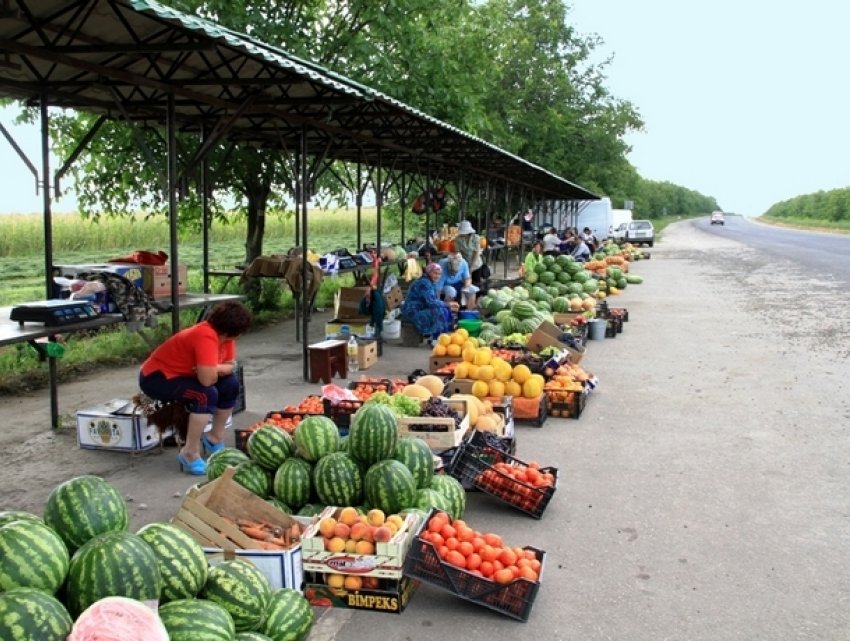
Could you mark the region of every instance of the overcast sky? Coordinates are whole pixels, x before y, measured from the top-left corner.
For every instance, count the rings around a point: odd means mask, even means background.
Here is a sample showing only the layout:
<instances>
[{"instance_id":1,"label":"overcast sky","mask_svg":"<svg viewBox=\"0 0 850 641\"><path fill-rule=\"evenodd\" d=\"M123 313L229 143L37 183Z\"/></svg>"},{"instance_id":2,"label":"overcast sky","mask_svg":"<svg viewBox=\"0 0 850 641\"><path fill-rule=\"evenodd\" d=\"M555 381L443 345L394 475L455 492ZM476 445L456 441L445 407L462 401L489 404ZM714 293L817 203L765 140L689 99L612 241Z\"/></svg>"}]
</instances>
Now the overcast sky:
<instances>
[{"instance_id":1,"label":"overcast sky","mask_svg":"<svg viewBox=\"0 0 850 641\"><path fill-rule=\"evenodd\" d=\"M811 0L795 3L772 0L716 0L698 3L679 0L573 0L569 21L584 33L598 33L605 41L601 56L614 55L607 83L613 94L634 103L642 114L647 130L629 137L633 150L630 159L644 178L667 180L715 197L726 211L758 216L776 202L801 194L850 186L850 86L847 69L850 56L850 0ZM41 199L35 195L34 179L4 139L0 137L0 213L41 211ZM13 134L36 166L40 166L38 129L12 126L13 111L0 109L0 120ZM74 198L67 196L54 205L57 211L74 210Z\"/></svg>"}]
</instances>

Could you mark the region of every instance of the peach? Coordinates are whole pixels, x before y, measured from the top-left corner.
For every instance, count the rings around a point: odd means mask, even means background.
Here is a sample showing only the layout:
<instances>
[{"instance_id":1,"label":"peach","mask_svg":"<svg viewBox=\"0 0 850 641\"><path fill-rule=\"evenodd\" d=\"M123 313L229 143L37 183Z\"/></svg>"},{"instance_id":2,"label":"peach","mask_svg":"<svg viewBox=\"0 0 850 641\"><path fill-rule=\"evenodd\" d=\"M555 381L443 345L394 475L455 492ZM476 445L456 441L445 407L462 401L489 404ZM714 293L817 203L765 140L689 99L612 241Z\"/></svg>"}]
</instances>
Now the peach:
<instances>
[{"instance_id":1,"label":"peach","mask_svg":"<svg viewBox=\"0 0 850 641\"><path fill-rule=\"evenodd\" d=\"M401 529L404 523L404 517L397 514L394 514L387 517L386 521L389 523L393 523L396 527L396 532Z\"/></svg>"},{"instance_id":2,"label":"peach","mask_svg":"<svg viewBox=\"0 0 850 641\"><path fill-rule=\"evenodd\" d=\"M351 526L349 534L350 539L358 541L363 539L367 529L367 525L361 522L358 522Z\"/></svg>"},{"instance_id":3,"label":"peach","mask_svg":"<svg viewBox=\"0 0 850 641\"><path fill-rule=\"evenodd\" d=\"M374 545L370 542L365 540L361 540L356 543L355 552L356 554L369 555L374 554Z\"/></svg>"},{"instance_id":4,"label":"peach","mask_svg":"<svg viewBox=\"0 0 850 641\"><path fill-rule=\"evenodd\" d=\"M324 537L329 538L334 535L334 530L337 524L337 520L332 517L326 517L320 521L319 526L319 531Z\"/></svg>"},{"instance_id":5,"label":"peach","mask_svg":"<svg viewBox=\"0 0 850 641\"><path fill-rule=\"evenodd\" d=\"M378 527L384 524L385 520L384 512L379 509L373 509L368 512L367 516L368 522L371 525Z\"/></svg>"},{"instance_id":6,"label":"peach","mask_svg":"<svg viewBox=\"0 0 850 641\"><path fill-rule=\"evenodd\" d=\"M325 575L325 581L328 586L332 588L341 588L344 586L345 576L341 574L333 573L329 573Z\"/></svg>"},{"instance_id":7,"label":"peach","mask_svg":"<svg viewBox=\"0 0 850 641\"><path fill-rule=\"evenodd\" d=\"M346 542L343 538L335 537L329 540L327 545L326 550L330 552L341 552L345 551Z\"/></svg>"},{"instance_id":8,"label":"peach","mask_svg":"<svg viewBox=\"0 0 850 641\"><path fill-rule=\"evenodd\" d=\"M340 522L348 526L355 524L359 519L359 514L354 507L346 507L341 510L338 516Z\"/></svg>"},{"instance_id":9,"label":"peach","mask_svg":"<svg viewBox=\"0 0 850 641\"><path fill-rule=\"evenodd\" d=\"M375 534L377 527L370 525L366 527L362 540L372 543L376 542L375 541Z\"/></svg>"},{"instance_id":10,"label":"peach","mask_svg":"<svg viewBox=\"0 0 850 641\"><path fill-rule=\"evenodd\" d=\"M358 541L353 539L349 539L345 541L345 547L344 551L347 553L352 554L356 552L356 545Z\"/></svg>"},{"instance_id":11,"label":"peach","mask_svg":"<svg viewBox=\"0 0 850 641\"><path fill-rule=\"evenodd\" d=\"M363 577L362 584L364 588L369 589L379 589L379 579L376 577Z\"/></svg>"},{"instance_id":12,"label":"peach","mask_svg":"<svg viewBox=\"0 0 850 641\"><path fill-rule=\"evenodd\" d=\"M369 525L369 522L367 516L363 514L362 513L359 517L359 521L363 524L365 525Z\"/></svg>"},{"instance_id":13,"label":"peach","mask_svg":"<svg viewBox=\"0 0 850 641\"><path fill-rule=\"evenodd\" d=\"M391 529L385 525L380 527L375 531L374 538L376 543L385 543L390 541L393 535Z\"/></svg>"},{"instance_id":14,"label":"peach","mask_svg":"<svg viewBox=\"0 0 850 641\"><path fill-rule=\"evenodd\" d=\"M398 529L395 523L390 521L387 521L382 527L390 530L392 536L394 536L398 531Z\"/></svg>"},{"instance_id":15,"label":"peach","mask_svg":"<svg viewBox=\"0 0 850 641\"><path fill-rule=\"evenodd\" d=\"M363 582L361 577L355 576L346 576L344 582L344 587L349 590L359 590L362 586Z\"/></svg>"},{"instance_id":16,"label":"peach","mask_svg":"<svg viewBox=\"0 0 850 641\"><path fill-rule=\"evenodd\" d=\"M333 532L333 536L340 538L345 539L349 538L350 530L349 526L342 522L338 522L335 526Z\"/></svg>"}]
</instances>

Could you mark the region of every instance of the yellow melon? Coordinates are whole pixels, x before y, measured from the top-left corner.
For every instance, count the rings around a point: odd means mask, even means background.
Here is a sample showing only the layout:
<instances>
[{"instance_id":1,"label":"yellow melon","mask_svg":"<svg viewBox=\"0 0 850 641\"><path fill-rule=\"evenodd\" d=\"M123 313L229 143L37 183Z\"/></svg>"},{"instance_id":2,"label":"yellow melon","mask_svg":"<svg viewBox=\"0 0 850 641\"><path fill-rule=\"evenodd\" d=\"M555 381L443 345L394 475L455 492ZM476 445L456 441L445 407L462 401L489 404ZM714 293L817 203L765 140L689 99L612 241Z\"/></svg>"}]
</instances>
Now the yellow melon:
<instances>
[{"instance_id":1,"label":"yellow melon","mask_svg":"<svg viewBox=\"0 0 850 641\"><path fill-rule=\"evenodd\" d=\"M492 432L496 431L498 424L498 419L493 415L488 416L483 416L479 418L476 428L483 431L488 431Z\"/></svg>"},{"instance_id":2,"label":"yellow melon","mask_svg":"<svg viewBox=\"0 0 850 641\"><path fill-rule=\"evenodd\" d=\"M510 364L504 361L497 366L494 366L495 376L496 379L502 382L506 382L510 380L512 376L512 368Z\"/></svg>"},{"instance_id":3,"label":"yellow melon","mask_svg":"<svg viewBox=\"0 0 850 641\"><path fill-rule=\"evenodd\" d=\"M466 339L462 336L456 333L455 333L451 335L451 344L456 345L459 347L463 344Z\"/></svg>"},{"instance_id":4,"label":"yellow melon","mask_svg":"<svg viewBox=\"0 0 850 641\"><path fill-rule=\"evenodd\" d=\"M455 370L454 374L456 378L464 379L468 378L469 374L469 363L465 362L459 363Z\"/></svg>"},{"instance_id":5,"label":"yellow melon","mask_svg":"<svg viewBox=\"0 0 850 641\"><path fill-rule=\"evenodd\" d=\"M473 384L472 391L473 395L479 398L483 398L487 396L489 391L489 387L487 383L483 381L477 381Z\"/></svg>"},{"instance_id":6,"label":"yellow melon","mask_svg":"<svg viewBox=\"0 0 850 641\"><path fill-rule=\"evenodd\" d=\"M443 380L436 376L432 375L425 375L416 380L416 385L424 387L430 392L432 396L440 396L442 393L445 386Z\"/></svg>"},{"instance_id":7,"label":"yellow melon","mask_svg":"<svg viewBox=\"0 0 850 641\"><path fill-rule=\"evenodd\" d=\"M452 343L446 348L448 356L457 357L461 355L461 350L460 345Z\"/></svg>"},{"instance_id":8,"label":"yellow melon","mask_svg":"<svg viewBox=\"0 0 850 641\"><path fill-rule=\"evenodd\" d=\"M570 311L582 311L583 307L582 306L582 298L572 298L569 303Z\"/></svg>"},{"instance_id":9,"label":"yellow melon","mask_svg":"<svg viewBox=\"0 0 850 641\"><path fill-rule=\"evenodd\" d=\"M482 381L488 382L492 381L495 377L495 372L493 367L489 365L483 365L478 368L478 379Z\"/></svg>"},{"instance_id":10,"label":"yellow melon","mask_svg":"<svg viewBox=\"0 0 850 641\"><path fill-rule=\"evenodd\" d=\"M462 357L464 361L470 363L474 363L475 357L476 351L477 353L477 348L471 347L465 347L462 351Z\"/></svg>"},{"instance_id":11,"label":"yellow melon","mask_svg":"<svg viewBox=\"0 0 850 641\"><path fill-rule=\"evenodd\" d=\"M476 353L475 358L475 364L479 366L488 365L492 357L491 352L489 348L479 348Z\"/></svg>"},{"instance_id":12,"label":"yellow melon","mask_svg":"<svg viewBox=\"0 0 850 641\"><path fill-rule=\"evenodd\" d=\"M520 384L514 380L510 380L505 383L505 395L508 396L517 397L522 395L522 388Z\"/></svg>"},{"instance_id":13,"label":"yellow melon","mask_svg":"<svg viewBox=\"0 0 850 641\"><path fill-rule=\"evenodd\" d=\"M537 380L541 388L545 385L545 378L540 374L532 374L531 379L536 380Z\"/></svg>"},{"instance_id":14,"label":"yellow melon","mask_svg":"<svg viewBox=\"0 0 850 641\"><path fill-rule=\"evenodd\" d=\"M476 351L478 347L478 343L476 339L466 339L462 345L462 349L465 350L468 348L470 348Z\"/></svg>"},{"instance_id":15,"label":"yellow melon","mask_svg":"<svg viewBox=\"0 0 850 641\"><path fill-rule=\"evenodd\" d=\"M463 328L458 328L460 329L455 330L454 334L462 337L462 342L469 338L469 334L467 330Z\"/></svg>"},{"instance_id":16,"label":"yellow melon","mask_svg":"<svg viewBox=\"0 0 850 641\"><path fill-rule=\"evenodd\" d=\"M467 401L464 408L462 404L458 404L454 405L450 402L449 405L461 411L465 409L468 414L470 426L475 426L479 419L479 408L478 406L480 402L477 398L471 395L466 395L456 394L451 397L451 400L463 400Z\"/></svg>"},{"instance_id":17,"label":"yellow melon","mask_svg":"<svg viewBox=\"0 0 850 641\"><path fill-rule=\"evenodd\" d=\"M596 302L591 298L590 298L583 300L582 305L582 306L585 311L589 311L595 309L596 305Z\"/></svg>"},{"instance_id":18,"label":"yellow melon","mask_svg":"<svg viewBox=\"0 0 850 641\"><path fill-rule=\"evenodd\" d=\"M504 360L504 359L498 356L496 356L491 358L489 365L493 366L495 370L496 369L501 366L508 363Z\"/></svg>"},{"instance_id":19,"label":"yellow melon","mask_svg":"<svg viewBox=\"0 0 850 641\"><path fill-rule=\"evenodd\" d=\"M441 334L438 338L438 344L443 346L447 346L452 343L451 336L447 334L446 334Z\"/></svg>"},{"instance_id":20,"label":"yellow melon","mask_svg":"<svg viewBox=\"0 0 850 641\"><path fill-rule=\"evenodd\" d=\"M431 392L425 387L415 384L407 385L402 391L403 395L413 398L426 401L432 397Z\"/></svg>"},{"instance_id":21,"label":"yellow melon","mask_svg":"<svg viewBox=\"0 0 850 641\"><path fill-rule=\"evenodd\" d=\"M503 382L496 380L492 380L489 384L489 391L488 396L493 397L500 398L504 395L505 389L505 385Z\"/></svg>"},{"instance_id":22,"label":"yellow melon","mask_svg":"<svg viewBox=\"0 0 850 641\"><path fill-rule=\"evenodd\" d=\"M541 395L543 387L537 379L531 378L526 380L522 387L522 395L526 398L537 398Z\"/></svg>"},{"instance_id":23,"label":"yellow melon","mask_svg":"<svg viewBox=\"0 0 850 641\"><path fill-rule=\"evenodd\" d=\"M471 362L468 366L468 379L478 380L478 366Z\"/></svg>"},{"instance_id":24,"label":"yellow melon","mask_svg":"<svg viewBox=\"0 0 850 641\"><path fill-rule=\"evenodd\" d=\"M433 352L432 352L434 356L445 356L447 352L447 347L441 344L434 345Z\"/></svg>"},{"instance_id":25,"label":"yellow melon","mask_svg":"<svg viewBox=\"0 0 850 641\"><path fill-rule=\"evenodd\" d=\"M530 369L526 365L520 364L513 368L512 373L512 379L521 385L525 383L532 375Z\"/></svg>"}]
</instances>

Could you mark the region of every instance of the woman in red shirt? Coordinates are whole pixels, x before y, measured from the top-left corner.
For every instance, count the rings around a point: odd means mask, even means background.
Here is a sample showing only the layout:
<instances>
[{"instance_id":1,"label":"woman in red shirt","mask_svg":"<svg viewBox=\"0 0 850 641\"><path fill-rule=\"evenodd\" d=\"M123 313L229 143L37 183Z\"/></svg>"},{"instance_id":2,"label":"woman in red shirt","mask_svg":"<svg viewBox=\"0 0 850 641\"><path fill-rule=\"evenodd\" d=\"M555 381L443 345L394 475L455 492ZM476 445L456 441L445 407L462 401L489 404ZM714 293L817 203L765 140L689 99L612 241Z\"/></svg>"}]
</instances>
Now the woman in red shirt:
<instances>
[{"instance_id":1,"label":"woman in red shirt","mask_svg":"<svg viewBox=\"0 0 850 641\"><path fill-rule=\"evenodd\" d=\"M187 402L190 411L186 441L178 455L181 472L184 468L194 475L206 474L206 465L201 455L201 442L211 453L223 449L225 424L230 417L238 397L239 383L233 372L236 354L235 340L249 329L252 323L251 311L240 302L227 302L217 306L205 321L181 331L167 340L154 351L141 367L139 383L141 390L150 397L159 400L177 400ZM212 427L208 435L204 433L210 414L214 415Z\"/></svg>"}]
</instances>

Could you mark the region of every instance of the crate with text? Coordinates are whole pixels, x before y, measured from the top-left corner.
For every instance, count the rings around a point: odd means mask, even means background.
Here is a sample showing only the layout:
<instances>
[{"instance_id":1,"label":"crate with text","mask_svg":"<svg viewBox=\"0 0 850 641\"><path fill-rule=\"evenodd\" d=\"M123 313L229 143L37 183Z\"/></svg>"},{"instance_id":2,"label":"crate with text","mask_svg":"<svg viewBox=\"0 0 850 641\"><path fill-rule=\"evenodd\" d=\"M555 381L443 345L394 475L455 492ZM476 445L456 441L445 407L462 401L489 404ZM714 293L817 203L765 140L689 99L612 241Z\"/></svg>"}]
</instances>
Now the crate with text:
<instances>
[{"instance_id":1,"label":"crate with text","mask_svg":"<svg viewBox=\"0 0 850 641\"><path fill-rule=\"evenodd\" d=\"M305 572L304 596L314 607L329 607L399 614L405 610L416 589L419 585L419 581L403 577L399 579L387 579L330 573Z\"/></svg>"}]
</instances>

